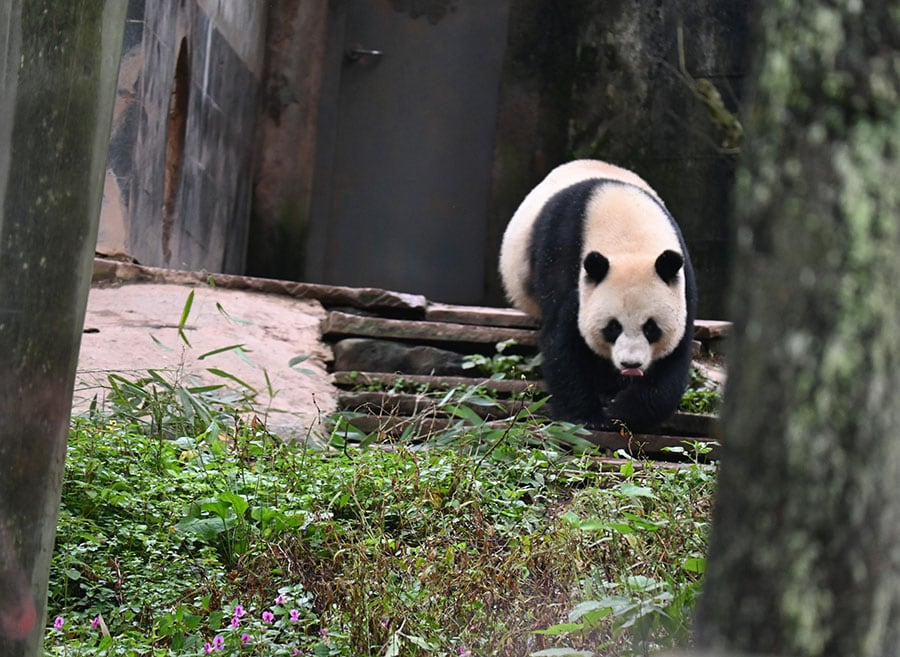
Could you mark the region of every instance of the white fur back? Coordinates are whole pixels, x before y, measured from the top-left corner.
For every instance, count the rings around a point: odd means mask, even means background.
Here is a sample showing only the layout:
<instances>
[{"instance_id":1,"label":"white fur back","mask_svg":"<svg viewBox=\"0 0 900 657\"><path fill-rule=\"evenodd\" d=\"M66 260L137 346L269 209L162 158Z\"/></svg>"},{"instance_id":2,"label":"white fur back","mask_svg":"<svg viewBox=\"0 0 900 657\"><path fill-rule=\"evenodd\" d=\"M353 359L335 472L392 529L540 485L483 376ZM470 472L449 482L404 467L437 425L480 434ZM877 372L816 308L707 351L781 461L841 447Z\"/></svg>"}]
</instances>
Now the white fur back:
<instances>
[{"instance_id":1,"label":"white fur back","mask_svg":"<svg viewBox=\"0 0 900 657\"><path fill-rule=\"evenodd\" d=\"M591 251L598 251L612 262L616 257L639 256L655 260L657 256L667 249L682 252L678 236L667 215L660 207L655 192L652 198L631 186L609 185L596 188L586 207L586 223L583 237L582 258Z\"/></svg>"},{"instance_id":2,"label":"white fur back","mask_svg":"<svg viewBox=\"0 0 900 657\"><path fill-rule=\"evenodd\" d=\"M552 170L524 199L509 222L502 241L499 262L500 273L507 297L512 304L535 318L540 318L540 310L535 300L529 293L527 288L531 273L529 248L533 226L543 207L554 194L579 182L593 178L617 180L638 187L659 200L658 195L643 179L631 171L597 160L577 160L562 165ZM598 222L590 221L584 244L597 244L620 230L624 222L618 217L610 217L609 226L594 228ZM666 222L666 227L662 232L674 232ZM655 215L660 215L665 222L665 216L656 208ZM623 246L634 241L630 238L622 241ZM674 250L680 251L676 238ZM606 255L606 249L595 248L602 252Z\"/></svg>"}]
</instances>

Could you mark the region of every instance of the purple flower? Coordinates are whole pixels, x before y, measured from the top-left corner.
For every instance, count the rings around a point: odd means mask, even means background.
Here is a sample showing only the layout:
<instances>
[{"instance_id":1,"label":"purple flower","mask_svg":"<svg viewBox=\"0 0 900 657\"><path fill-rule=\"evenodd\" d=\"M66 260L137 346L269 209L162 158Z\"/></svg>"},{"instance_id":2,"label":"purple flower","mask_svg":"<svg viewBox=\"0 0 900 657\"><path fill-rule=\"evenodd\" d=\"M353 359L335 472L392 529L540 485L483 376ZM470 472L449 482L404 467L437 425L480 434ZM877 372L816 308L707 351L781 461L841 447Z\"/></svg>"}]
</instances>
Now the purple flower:
<instances>
[{"instance_id":1,"label":"purple flower","mask_svg":"<svg viewBox=\"0 0 900 657\"><path fill-rule=\"evenodd\" d=\"M96 616L92 621L91 624L92 629L96 629L99 627L100 623L100 616Z\"/></svg>"},{"instance_id":2,"label":"purple flower","mask_svg":"<svg viewBox=\"0 0 900 657\"><path fill-rule=\"evenodd\" d=\"M234 617L237 618L241 618L246 614L245 610L242 605L238 604L234 606Z\"/></svg>"},{"instance_id":3,"label":"purple flower","mask_svg":"<svg viewBox=\"0 0 900 657\"><path fill-rule=\"evenodd\" d=\"M53 625L54 629L58 630L62 630L64 626L64 618L61 616L57 616L54 621Z\"/></svg>"},{"instance_id":4,"label":"purple flower","mask_svg":"<svg viewBox=\"0 0 900 657\"><path fill-rule=\"evenodd\" d=\"M244 645L248 644L251 640L251 636L247 633L243 633L241 636L241 641L242 645Z\"/></svg>"},{"instance_id":5,"label":"purple flower","mask_svg":"<svg viewBox=\"0 0 900 657\"><path fill-rule=\"evenodd\" d=\"M236 615L231 619L230 623L230 627L234 629L237 629L240 625L240 618Z\"/></svg>"},{"instance_id":6,"label":"purple flower","mask_svg":"<svg viewBox=\"0 0 900 657\"><path fill-rule=\"evenodd\" d=\"M282 594L279 594L275 600L275 604L278 605L282 605L286 603L287 601L286 597Z\"/></svg>"},{"instance_id":7,"label":"purple flower","mask_svg":"<svg viewBox=\"0 0 900 657\"><path fill-rule=\"evenodd\" d=\"M292 623L296 623L299 621L299 617L300 615L298 610L293 608L290 612L289 617L290 615L290 620Z\"/></svg>"},{"instance_id":8,"label":"purple flower","mask_svg":"<svg viewBox=\"0 0 900 657\"><path fill-rule=\"evenodd\" d=\"M265 623L270 624L274 621L274 615L271 611L267 610L262 613L262 619Z\"/></svg>"},{"instance_id":9,"label":"purple flower","mask_svg":"<svg viewBox=\"0 0 900 657\"><path fill-rule=\"evenodd\" d=\"M459 651L460 657L472 657L472 652L464 645L460 647Z\"/></svg>"},{"instance_id":10,"label":"purple flower","mask_svg":"<svg viewBox=\"0 0 900 657\"><path fill-rule=\"evenodd\" d=\"M213 651L213 646L208 642L207 641L204 645L204 654L207 655L211 654Z\"/></svg>"},{"instance_id":11,"label":"purple flower","mask_svg":"<svg viewBox=\"0 0 900 657\"><path fill-rule=\"evenodd\" d=\"M225 647L225 641L224 637L220 635L215 637L213 641L213 647L215 651L223 651Z\"/></svg>"}]
</instances>

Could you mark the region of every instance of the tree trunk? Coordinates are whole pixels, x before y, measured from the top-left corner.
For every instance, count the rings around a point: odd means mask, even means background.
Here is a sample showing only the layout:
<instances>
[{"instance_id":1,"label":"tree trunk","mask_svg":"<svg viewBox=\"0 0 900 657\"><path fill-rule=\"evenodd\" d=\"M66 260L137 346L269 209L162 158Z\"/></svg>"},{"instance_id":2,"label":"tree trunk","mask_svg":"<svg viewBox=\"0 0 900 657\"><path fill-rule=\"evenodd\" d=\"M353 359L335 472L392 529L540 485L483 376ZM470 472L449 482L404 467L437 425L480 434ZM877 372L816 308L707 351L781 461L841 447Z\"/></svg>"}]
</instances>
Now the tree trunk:
<instances>
[{"instance_id":1,"label":"tree trunk","mask_svg":"<svg viewBox=\"0 0 900 657\"><path fill-rule=\"evenodd\" d=\"M0 654L4 657L33 657L40 654L46 608L48 572L59 504L71 400L97 228L118 61L127 4L119 0L0 0Z\"/></svg>"},{"instance_id":2,"label":"tree trunk","mask_svg":"<svg viewBox=\"0 0 900 657\"><path fill-rule=\"evenodd\" d=\"M900 654L900 5L899 1L830 3L817 0L782 0L759 5L755 93L750 96L749 152L739 180L733 290L735 335L730 354L719 491L711 538L706 587L697 615L696 637L699 648L785 655L883 656Z\"/></svg>"}]
</instances>

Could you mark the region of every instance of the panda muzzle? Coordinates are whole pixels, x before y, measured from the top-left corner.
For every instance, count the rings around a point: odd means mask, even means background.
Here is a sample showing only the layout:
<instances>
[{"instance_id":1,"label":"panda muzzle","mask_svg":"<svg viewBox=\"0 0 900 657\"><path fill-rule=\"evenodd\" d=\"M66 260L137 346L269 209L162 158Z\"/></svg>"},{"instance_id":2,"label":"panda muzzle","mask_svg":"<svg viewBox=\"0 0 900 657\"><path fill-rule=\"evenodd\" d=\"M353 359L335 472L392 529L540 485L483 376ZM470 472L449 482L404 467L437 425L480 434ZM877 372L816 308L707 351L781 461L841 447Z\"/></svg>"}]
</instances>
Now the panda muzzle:
<instances>
[{"instance_id":1,"label":"panda muzzle","mask_svg":"<svg viewBox=\"0 0 900 657\"><path fill-rule=\"evenodd\" d=\"M639 377L644 375L643 369L631 367L620 370L620 375L628 377Z\"/></svg>"}]
</instances>

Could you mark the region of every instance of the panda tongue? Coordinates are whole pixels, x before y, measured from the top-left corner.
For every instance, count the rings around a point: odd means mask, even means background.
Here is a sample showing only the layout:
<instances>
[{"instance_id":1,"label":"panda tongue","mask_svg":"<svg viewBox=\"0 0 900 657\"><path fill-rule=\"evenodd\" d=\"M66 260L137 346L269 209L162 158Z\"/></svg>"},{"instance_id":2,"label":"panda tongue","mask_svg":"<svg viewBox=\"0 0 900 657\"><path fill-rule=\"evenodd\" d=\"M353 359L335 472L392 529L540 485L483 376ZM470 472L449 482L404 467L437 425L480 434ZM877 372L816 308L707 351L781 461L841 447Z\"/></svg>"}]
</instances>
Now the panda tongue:
<instances>
[{"instance_id":1,"label":"panda tongue","mask_svg":"<svg viewBox=\"0 0 900 657\"><path fill-rule=\"evenodd\" d=\"M643 376L643 370L636 368L627 368L621 370L620 373L623 376L636 377Z\"/></svg>"}]
</instances>

